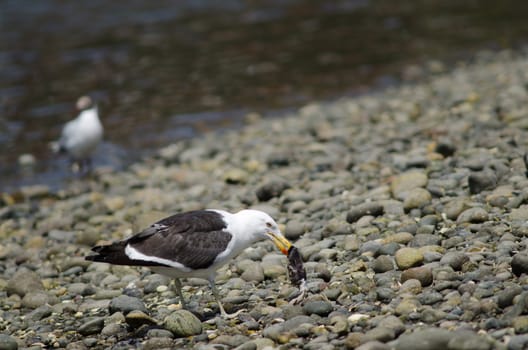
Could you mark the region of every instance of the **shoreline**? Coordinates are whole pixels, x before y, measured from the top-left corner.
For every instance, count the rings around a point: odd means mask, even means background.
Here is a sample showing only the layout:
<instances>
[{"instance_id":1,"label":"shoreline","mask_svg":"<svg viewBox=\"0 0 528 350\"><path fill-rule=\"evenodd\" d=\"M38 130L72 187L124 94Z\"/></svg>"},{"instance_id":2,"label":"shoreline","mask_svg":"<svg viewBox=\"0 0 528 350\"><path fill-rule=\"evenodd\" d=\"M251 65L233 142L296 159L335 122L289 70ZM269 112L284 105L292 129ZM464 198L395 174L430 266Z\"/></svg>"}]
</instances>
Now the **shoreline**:
<instances>
[{"instance_id":1,"label":"shoreline","mask_svg":"<svg viewBox=\"0 0 528 350\"><path fill-rule=\"evenodd\" d=\"M119 172L102 171L89 181L74 181L69 187L54 193L35 186L19 198L3 194L0 210L0 293L5 301L1 323L3 342L22 348L50 347L71 349L193 347L207 349L222 343L226 348L257 349L272 347L391 349L468 349L521 349L528 345L528 254L528 200L525 155L528 149L528 55L506 51L498 53L477 55L474 62L454 68L451 72L431 76L421 83L400 85L375 93L331 102L310 104L280 119L257 119L239 129L207 134L167 146L152 156ZM298 247L308 272L308 297L301 306L287 303L297 289L287 280L286 261L267 241L256 244L219 271L217 280L227 313L247 309L238 320L219 320L213 296L200 279L190 279L183 285L197 319L185 314L179 327L168 323L172 314L180 312L178 299L168 279L143 269L92 264L83 260L92 245L122 238L169 214L195 209L214 208L235 211L248 207L266 211L281 225L286 236Z\"/></svg>"}]
</instances>

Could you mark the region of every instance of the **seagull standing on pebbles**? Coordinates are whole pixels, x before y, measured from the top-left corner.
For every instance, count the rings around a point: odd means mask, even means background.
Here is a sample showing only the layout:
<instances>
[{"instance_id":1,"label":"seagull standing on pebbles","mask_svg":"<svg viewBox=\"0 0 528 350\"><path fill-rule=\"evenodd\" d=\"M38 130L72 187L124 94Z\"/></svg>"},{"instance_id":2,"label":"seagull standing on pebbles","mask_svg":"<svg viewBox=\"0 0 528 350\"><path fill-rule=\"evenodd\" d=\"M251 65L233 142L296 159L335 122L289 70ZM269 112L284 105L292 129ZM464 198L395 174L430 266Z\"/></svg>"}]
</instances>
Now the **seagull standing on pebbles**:
<instances>
[{"instance_id":1,"label":"seagull standing on pebbles","mask_svg":"<svg viewBox=\"0 0 528 350\"><path fill-rule=\"evenodd\" d=\"M176 288L182 305L186 308L186 303L182 293L180 278L194 277L203 278L208 280L223 317L230 317L223 308L215 283L216 270L227 263L252 244L263 239L270 239L283 254L287 255L292 245L283 235L279 229L277 223L267 214L261 211L248 209L240 211L234 214L221 210L208 209L187 212L174 215L161 220L142 231L127 239L107 245L97 246L91 249L98 255L85 256L86 260L120 265L145 266L156 272L174 278Z\"/></svg>"},{"instance_id":2,"label":"seagull standing on pebbles","mask_svg":"<svg viewBox=\"0 0 528 350\"><path fill-rule=\"evenodd\" d=\"M103 127L99 119L98 108L93 102L91 98L86 95L78 99L76 106L81 112L75 119L70 121L64 125L60 139L53 147L55 151L67 153L71 158L72 162L77 165L80 171L89 169L91 165L91 157L103 137Z\"/></svg>"}]
</instances>

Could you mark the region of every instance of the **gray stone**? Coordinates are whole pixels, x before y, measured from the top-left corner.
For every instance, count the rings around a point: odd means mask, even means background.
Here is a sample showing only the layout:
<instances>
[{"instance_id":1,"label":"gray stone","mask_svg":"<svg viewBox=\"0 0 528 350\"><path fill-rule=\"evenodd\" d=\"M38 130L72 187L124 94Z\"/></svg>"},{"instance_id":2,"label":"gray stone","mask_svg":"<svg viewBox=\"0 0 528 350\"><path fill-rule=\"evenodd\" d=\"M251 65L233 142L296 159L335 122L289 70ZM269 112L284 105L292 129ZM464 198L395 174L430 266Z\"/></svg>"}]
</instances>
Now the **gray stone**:
<instances>
[{"instance_id":1,"label":"gray stone","mask_svg":"<svg viewBox=\"0 0 528 350\"><path fill-rule=\"evenodd\" d=\"M417 233L411 241L409 245L409 246L414 247L422 247L432 245L439 245L441 241L441 237L438 236L438 235L426 233Z\"/></svg>"},{"instance_id":2,"label":"gray stone","mask_svg":"<svg viewBox=\"0 0 528 350\"><path fill-rule=\"evenodd\" d=\"M249 341L235 348L235 350L256 350L258 349L257 345L255 341ZM261 338L264 339L266 338Z\"/></svg>"},{"instance_id":3,"label":"gray stone","mask_svg":"<svg viewBox=\"0 0 528 350\"><path fill-rule=\"evenodd\" d=\"M399 244L395 242L391 242L381 246L377 253L381 255L385 255L394 256L397 250L398 251L400 248L400 244Z\"/></svg>"},{"instance_id":4,"label":"gray stone","mask_svg":"<svg viewBox=\"0 0 528 350\"><path fill-rule=\"evenodd\" d=\"M428 180L427 175L422 172L416 171L409 171L409 172L401 174L395 177L391 183L391 189L392 193L395 198L400 200L404 200L408 192L416 188L426 187Z\"/></svg>"},{"instance_id":5,"label":"gray stone","mask_svg":"<svg viewBox=\"0 0 528 350\"><path fill-rule=\"evenodd\" d=\"M126 329L126 325L122 324L114 323L110 323L112 324L108 324L102 328L101 333L101 335L108 337L112 336L125 335L126 335L127 331Z\"/></svg>"},{"instance_id":6,"label":"gray stone","mask_svg":"<svg viewBox=\"0 0 528 350\"><path fill-rule=\"evenodd\" d=\"M0 350L17 350L18 348L18 344L15 338L7 334L0 334Z\"/></svg>"},{"instance_id":7,"label":"gray stone","mask_svg":"<svg viewBox=\"0 0 528 350\"><path fill-rule=\"evenodd\" d=\"M347 318L345 315L339 314L335 315L330 318L330 322L331 326L329 328L332 332L338 334L343 335L347 333L348 333L348 329L349 327L348 323Z\"/></svg>"},{"instance_id":8,"label":"gray stone","mask_svg":"<svg viewBox=\"0 0 528 350\"><path fill-rule=\"evenodd\" d=\"M157 338L152 338L145 340L142 344L142 349L147 350L171 349L174 348L174 343L172 339L171 338L161 337L155 337Z\"/></svg>"},{"instance_id":9,"label":"gray stone","mask_svg":"<svg viewBox=\"0 0 528 350\"><path fill-rule=\"evenodd\" d=\"M377 273L381 273L393 270L394 268L394 262L393 258L387 255L379 255L372 263L372 269Z\"/></svg>"},{"instance_id":10,"label":"gray stone","mask_svg":"<svg viewBox=\"0 0 528 350\"><path fill-rule=\"evenodd\" d=\"M526 350L528 347L528 334L522 334L524 335L512 336L508 344L508 350Z\"/></svg>"},{"instance_id":11,"label":"gray stone","mask_svg":"<svg viewBox=\"0 0 528 350\"><path fill-rule=\"evenodd\" d=\"M384 326L380 326L372 329L366 332L363 338L363 341L371 341L375 340L383 342L387 342L393 340L396 336L395 330L390 328L382 327Z\"/></svg>"},{"instance_id":12,"label":"gray stone","mask_svg":"<svg viewBox=\"0 0 528 350\"><path fill-rule=\"evenodd\" d=\"M493 190L497 185L498 180L496 175L490 170L485 170L487 171L477 172L471 173L468 177L468 183L469 189L471 194L477 194L485 190Z\"/></svg>"},{"instance_id":13,"label":"gray stone","mask_svg":"<svg viewBox=\"0 0 528 350\"><path fill-rule=\"evenodd\" d=\"M452 339L448 342L447 346L449 350L488 350L492 348L492 344L485 338L473 332L469 331L460 331L453 334Z\"/></svg>"},{"instance_id":14,"label":"gray stone","mask_svg":"<svg viewBox=\"0 0 528 350\"><path fill-rule=\"evenodd\" d=\"M399 269L403 270L419 265L423 262L424 258L423 254L418 249L414 248L405 247L398 250L395 254L395 260L397 265Z\"/></svg>"},{"instance_id":15,"label":"gray stone","mask_svg":"<svg viewBox=\"0 0 528 350\"><path fill-rule=\"evenodd\" d=\"M421 305L417 299L413 298L405 298L398 303L393 312L397 315L407 317L411 314L416 312L421 306Z\"/></svg>"},{"instance_id":16,"label":"gray stone","mask_svg":"<svg viewBox=\"0 0 528 350\"><path fill-rule=\"evenodd\" d=\"M22 304L24 307L34 309L47 303L49 299L48 295L44 292L40 292L36 291L38 292L29 292L25 294L22 300Z\"/></svg>"},{"instance_id":17,"label":"gray stone","mask_svg":"<svg viewBox=\"0 0 528 350\"><path fill-rule=\"evenodd\" d=\"M264 275L264 271L261 265L257 262L253 262L253 263L247 266L246 267L244 271L241 275L240 277L246 281L251 282L256 282L258 283L264 281L265 276Z\"/></svg>"},{"instance_id":18,"label":"gray stone","mask_svg":"<svg viewBox=\"0 0 528 350\"><path fill-rule=\"evenodd\" d=\"M518 208L512 209L512 210L509 216L510 216L510 220L515 221L523 221L523 222L528 220L528 205L522 205Z\"/></svg>"},{"instance_id":19,"label":"gray stone","mask_svg":"<svg viewBox=\"0 0 528 350\"><path fill-rule=\"evenodd\" d=\"M388 303L395 297L395 293L393 289L391 288L382 287L378 287L376 290L376 296L377 300L382 301L380 302Z\"/></svg>"},{"instance_id":20,"label":"gray stone","mask_svg":"<svg viewBox=\"0 0 528 350\"><path fill-rule=\"evenodd\" d=\"M138 328L143 325L156 325L157 321L149 316L143 312L138 310L133 310L129 312L128 312L125 317L126 323L132 327L133 329Z\"/></svg>"},{"instance_id":21,"label":"gray stone","mask_svg":"<svg viewBox=\"0 0 528 350\"><path fill-rule=\"evenodd\" d=\"M395 350L443 350L447 349L447 346L453 335L452 332L445 329L437 328L427 328L429 329L418 330L408 334L404 334L399 337L395 345Z\"/></svg>"},{"instance_id":22,"label":"gray stone","mask_svg":"<svg viewBox=\"0 0 528 350\"><path fill-rule=\"evenodd\" d=\"M277 339L278 341L279 337L283 331L283 325L281 324L272 324L263 329L262 334L262 336L276 341Z\"/></svg>"},{"instance_id":23,"label":"gray stone","mask_svg":"<svg viewBox=\"0 0 528 350\"><path fill-rule=\"evenodd\" d=\"M425 291L419 296L419 300L421 304L426 305L432 305L437 303L443 300L443 295L438 292L434 291Z\"/></svg>"},{"instance_id":24,"label":"gray stone","mask_svg":"<svg viewBox=\"0 0 528 350\"><path fill-rule=\"evenodd\" d=\"M465 210L461 213L460 214L457 219L457 223L461 224L464 223L479 223L484 222L488 220L489 216L488 212L484 209L479 207L474 207L476 208L472 208Z\"/></svg>"},{"instance_id":25,"label":"gray stone","mask_svg":"<svg viewBox=\"0 0 528 350\"><path fill-rule=\"evenodd\" d=\"M250 338L246 336L240 334L234 335L230 335L224 334L216 338L211 341L212 344L223 344L228 346L231 348L237 347L250 341Z\"/></svg>"},{"instance_id":26,"label":"gray stone","mask_svg":"<svg viewBox=\"0 0 528 350\"><path fill-rule=\"evenodd\" d=\"M311 325L315 324L315 321L311 317L303 315L299 315L285 321L282 325L285 330L296 328L302 324L311 324Z\"/></svg>"},{"instance_id":27,"label":"gray stone","mask_svg":"<svg viewBox=\"0 0 528 350\"><path fill-rule=\"evenodd\" d=\"M96 289L91 285L89 285L85 283L72 283L67 286L68 292L69 294L85 296L94 294L96 293Z\"/></svg>"},{"instance_id":28,"label":"gray stone","mask_svg":"<svg viewBox=\"0 0 528 350\"><path fill-rule=\"evenodd\" d=\"M505 308L511 305L512 305L514 297L522 293L522 288L518 285L510 285L502 291L498 293L497 298L497 303L500 308Z\"/></svg>"},{"instance_id":29,"label":"gray stone","mask_svg":"<svg viewBox=\"0 0 528 350\"><path fill-rule=\"evenodd\" d=\"M135 297L131 297L127 295L121 295L112 299L109 305L109 309L110 313L119 312L126 314L134 310L138 310L148 314L148 311L144 304L140 299Z\"/></svg>"},{"instance_id":30,"label":"gray stone","mask_svg":"<svg viewBox=\"0 0 528 350\"><path fill-rule=\"evenodd\" d=\"M322 301L307 301L303 306L303 310L307 315L316 314L320 316L327 316L332 310L333 312L333 307L331 303L330 302Z\"/></svg>"},{"instance_id":31,"label":"gray stone","mask_svg":"<svg viewBox=\"0 0 528 350\"><path fill-rule=\"evenodd\" d=\"M299 221L295 220L290 220L286 225L284 232L284 234L287 238L291 240L295 240L297 239L304 234L306 229L305 224Z\"/></svg>"},{"instance_id":32,"label":"gray stone","mask_svg":"<svg viewBox=\"0 0 528 350\"><path fill-rule=\"evenodd\" d=\"M249 179L249 175L245 170L237 168L232 168L234 169L230 169L224 174L223 179L226 183L231 184L243 184L247 183Z\"/></svg>"},{"instance_id":33,"label":"gray stone","mask_svg":"<svg viewBox=\"0 0 528 350\"><path fill-rule=\"evenodd\" d=\"M39 276L33 271L22 268L17 271L11 278L8 282L6 289L8 295L12 294L16 294L22 297L29 292L43 291L44 289L41 281Z\"/></svg>"},{"instance_id":34,"label":"gray stone","mask_svg":"<svg viewBox=\"0 0 528 350\"><path fill-rule=\"evenodd\" d=\"M273 198L281 195L283 191L290 187L290 186L285 180L281 179L274 179L266 182L258 187L256 191L256 195L259 201L267 201Z\"/></svg>"},{"instance_id":35,"label":"gray stone","mask_svg":"<svg viewBox=\"0 0 528 350\"><path fill-rule=\"evenodd\" d=\"M297 329L303 325L314 325L315 321L311 317L303 315L299 315L301 316L296 316L289 319L282 323L274 324L267 327L263 330L262 334L264 337L278 341L282 333L286 332L290 332Z\"/></svg>"},{"instance_id":36,"label":"gray stone","mask_svg":"<svg viewBox=\"0 0 528 350\"><path fill-rule=\"evenodd\" d=\"M53 310L49 305L45 304L38 307L34 310L27 314L26 315L26 319L36 322L49 316L52 314Z\"/></svg>"},{"instance_id":37,"label":"gray stone","mask_svg":"<svg viewBox=\"0 0 528 350\"><path fill-rule=\"evenodd\" d=\"M514 329L516 334L523 334L528 333L528 316L519 316L512 319L512 325Z\"/></svg>"},{"instance_id":38,"label":"gray stone","mask_svg":"<svg viewBox=\"0 0 528 350\"><path fill-rule=\"evenodd\" d=\"M402 283L406 281L411 279L415 279L419 281L422 287L425 287L431 285L433 281L433 276L432 269L427 266L422 266L420 267L410 268L402 272L400 280Z\"/></svg>"},{"instance_id":39,"label":"gray stone","mask_svg":"<svg viewBox=\"0 0 528 350\"><path fill-rule=\"evenodd\" d=\"M349 223L355 222L362 217L366 215L378 216L383 214L384 208L382 204L375 202L368 202L356 206L351 208L348 212L345 220Z\"/></svg>"},{"instance_id":40,"label":"gray stone","mask_svg":"<svg viewBox=\"0 0 528 350\"><path fill-rule=\"evenodd\" d=\"M448 252L441 258L440 263L442 264L451 266L455 271L460 271L465 263L469 261L469 257L465 254L461 252L455 252Z\"/></svg>"},{"instance_id":41,"label":"gray stone","mask_svg":"<svg viewBox=\"0 0 528 350\"><path fill-rule=\"evenodd\" d=\"M173 312L164 318L164 327L168 330L172 332L176 337L185 337L195 335L202 333L202 324L196 316L190 312L182 309Z\"/></svg>"},{"instance_id":42,"label":"gray stone","mask_svg":"<svg viewBox=\"0 0 528 350\"><path fill-rule=\"evenodd\" d=\"M395 335L397 336L399 335L405 331L405 326L401 319L393 315L388 315L383 317L377 326L391 329L395 331Z\"/></svg>"},{"instance_id":43,"label":"gray stone","mask_svg":"<svg viewBox=\"0 0 528 350\"><path fill-rule=\"evenodd\" d=\"M415 188L411 190L405 197L403 204L404 210L408 211L415 208L421 208L426 205L430 203L432 199L431 193L427 190L422 188Z\"/></svg>"},{"instance_id":44,"label":"gray stone","mask_svg":"<svg viewBox=\"0 0 528 350\"><path fill-rule=\"evenodd\" d=\"M97 317L90 320L84 322L78 329L78 331L81 335L86 336L100 333L102 330L104 326L104 317Z\"/></svg>"},{"instance_id":45,"label":"gray stone","mask_svg":"<svg viewBox=\"0 0 528 350\"><path fill-rule=\"evenodd\" d=\"M362 344L364 335L362 333L356 332L352 332L347 335L347 336L344 343L346 348L349 349L355 349L359 347Z\"/></svg>"},{"instance_id":46,"label":"gray stone","mask_svg":"<svg viewBox=\"0 0 528 350\"><path fill-rule=\"evenodd\" d=\"M515 275L519 276L524 273L524 274L528 273L528 254L522 253L518 253L513 256L513 257L511 261L511 265L512 271Z\"/></svg>"},{"instance_id":47,"label":"gray stone","mask_svg":"<svg viewBox=\"0 0 528 350\"><path fill-rule=\"evenodd\" d=\"M368 341L355 348L357 350L390 350L391 348L390 346L379 341L373 340L375 341Z\"/></svg>"},{"instance_id":48,"label":"gray stone","mask_svg":"<svg viewBox=\"0 0 528 350\"><path fill-rule=\"evenodd\" d=\"M147 333L147 337L152 338L172 338L174 337L173 333L168 330L164 329L156 328L152 328L154 329L150 329Z\"/></svg>"},{"instance_id":49,"label":"gray stone","mask_svg":"<svg viewBox=\"0 0 528 350\"><path fill-rule=\"evenodd\" d=\"M411 294L417 294L421 293L423 289L420 282L416 279L407 279L400 285L399 289L399 293L402 294L406 295Z\"/></svg>"},{"instance_id":50,"label":"gray stone","mask_svg":"<svg viewBox=\"0 0 528 350\"><path fill-rule=\"evenodd\" d=\"M350 233L351 231L351 225L347 222L343 220L339 219L335 219L337 220L332 220L328 221L322 231L323 237L326 237L334 235L346 235Z\"/></svg>"},{"instance_id":51,"label":"gray stone","mask_svg":"<svg viewBox=\"0 0 528 350\"><path fill-rule=\"evenodd\" d=\"M445 213L447 218L451 220L456 220L462 212L463 212L467 209L469 209L469 207L467 199L463 198L456 198L446 203L444 210Z\"/></svg>"},{"instance_id":52,"label":"gray stone","mask_svg":"<svg viewBox=\"0 0 528 350\"><path fill-rule=\"evenodd\" d=\"M265 277L271 279L275 279L279 277L279 276L283 276L287 274L287 272L286 267L282 265L272 264L271 264L263 262L261 264L263 271Z\"/></svg>"},{"instance_id":53,"label":"gray stone","mask_svg":"<svg viewBox=\"0 0 528 350\"><path fill-rule=\"evenodd\" d=\"M448 139L445 139L440 141L436 144L435 151L435 152L440 154L446 158L451 156L455 153L457 149L456 145L453 141Z\"/></svg>"}]
</instances>

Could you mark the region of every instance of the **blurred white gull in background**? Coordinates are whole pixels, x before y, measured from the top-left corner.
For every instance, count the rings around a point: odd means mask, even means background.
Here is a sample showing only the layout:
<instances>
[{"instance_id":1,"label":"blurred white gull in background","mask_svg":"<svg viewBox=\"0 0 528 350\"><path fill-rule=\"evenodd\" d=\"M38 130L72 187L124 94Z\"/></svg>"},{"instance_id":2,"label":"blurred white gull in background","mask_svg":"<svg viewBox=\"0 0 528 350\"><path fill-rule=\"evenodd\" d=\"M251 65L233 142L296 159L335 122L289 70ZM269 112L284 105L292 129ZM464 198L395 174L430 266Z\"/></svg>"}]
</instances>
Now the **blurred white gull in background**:
<instances>
[{"instance_id":1,"label":"blurred white gull in background","mask_svg":"<svg viewBox=\"0 0 528 350\"><path fill-rule=\"evenodd\" d=\"M69 155L73 163L79 171L87 171L91 166L91 157L103 137L103 127L99 119L97 106L93 102L91 98L87 96L83 96L78 99L76 106L81 111L77 118L66 123L63 128L61 136L58 142L54 143L52 147L56 152L64 152Z\"/></svg>"}]
</instances>

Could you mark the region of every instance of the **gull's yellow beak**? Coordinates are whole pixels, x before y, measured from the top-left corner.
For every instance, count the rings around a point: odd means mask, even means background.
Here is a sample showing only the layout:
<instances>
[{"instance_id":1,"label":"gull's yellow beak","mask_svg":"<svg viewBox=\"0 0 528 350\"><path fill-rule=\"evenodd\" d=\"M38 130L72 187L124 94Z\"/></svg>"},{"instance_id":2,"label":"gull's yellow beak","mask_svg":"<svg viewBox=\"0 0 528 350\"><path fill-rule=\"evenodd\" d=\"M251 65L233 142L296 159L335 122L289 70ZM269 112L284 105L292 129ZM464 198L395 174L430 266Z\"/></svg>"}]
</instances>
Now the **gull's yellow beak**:
<instances>
[{"instance_id":1,"label":"gull's yellow beak","mask_svg":"<svg viewBox=\"0 0 528 350\"><path fill-rule=\"evenodd\" d=\"M284 236L280 235L278 235L272 232L268 232L267 234L268 234L273 242L284 255L288 255L289 250L292 245Z\"/></svg>"}]
</instances>

